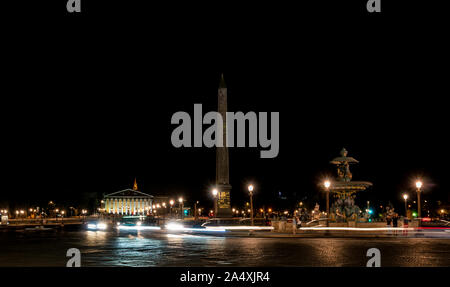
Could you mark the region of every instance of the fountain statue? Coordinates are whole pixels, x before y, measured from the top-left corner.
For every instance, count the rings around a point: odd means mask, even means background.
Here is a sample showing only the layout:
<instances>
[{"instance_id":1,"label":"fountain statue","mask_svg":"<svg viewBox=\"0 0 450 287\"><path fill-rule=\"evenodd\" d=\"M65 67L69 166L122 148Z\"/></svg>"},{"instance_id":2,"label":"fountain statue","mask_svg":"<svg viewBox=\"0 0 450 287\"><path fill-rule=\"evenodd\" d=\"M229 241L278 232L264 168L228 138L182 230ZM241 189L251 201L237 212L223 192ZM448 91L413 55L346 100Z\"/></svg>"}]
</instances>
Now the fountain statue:
<instances>
[{"instance_id":1,"label":"fountain statue","mask_svg":"<svg viewBox=\"0 0 450 287\"><path fill-rule=\"evenodd\" d=\"M333 159L330 163L331 163L337 166L337 177L335 182L329 188L330 191L336 199L334 203L332 203L330 210L330 217L332 221L340 222L351 221L356 221L362 210L355 204L356 192L365 190L373 184L371 182L363 181L352 181L353 176L350 170L350 164L355 164L359 162L352 157L348 157L348 152L344 147L341 151L340 156Z\"/></svg>"},{"instance_id":2,"label":"fountain statue","mask_svg":"<svg viewBox=\"0 0 450 287\"><path fill-rule=\"evenodd\" d=\"M312 219L318 220L319 219L321 214L320 209L320 207L318 203L316 203L313 211L312 212Z\"/></svg>"}]
</instances>

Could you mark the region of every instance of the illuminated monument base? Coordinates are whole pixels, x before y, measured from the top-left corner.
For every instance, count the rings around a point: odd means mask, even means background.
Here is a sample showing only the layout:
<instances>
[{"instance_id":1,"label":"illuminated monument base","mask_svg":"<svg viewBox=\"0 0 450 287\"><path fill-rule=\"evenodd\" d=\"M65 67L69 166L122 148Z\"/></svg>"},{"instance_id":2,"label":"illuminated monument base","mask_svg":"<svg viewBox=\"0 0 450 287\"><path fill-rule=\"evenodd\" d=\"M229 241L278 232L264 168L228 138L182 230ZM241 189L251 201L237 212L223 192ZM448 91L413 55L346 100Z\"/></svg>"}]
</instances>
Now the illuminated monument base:
<instances>
[{"instance_id":1,"label":"illuminated monument base","mask_svg":"<svg viewBox=\"0 0 450 287\"><path fill-rule=\"evenodd\" d=\"M230 195L231 185L227 184L229 185L219 185L218 187L219 191L218 196L218 201L217 206L218 208L217 213L217 217L220 218L229 218L233 216L231 208Z\"/></svg>"}]
</instances>

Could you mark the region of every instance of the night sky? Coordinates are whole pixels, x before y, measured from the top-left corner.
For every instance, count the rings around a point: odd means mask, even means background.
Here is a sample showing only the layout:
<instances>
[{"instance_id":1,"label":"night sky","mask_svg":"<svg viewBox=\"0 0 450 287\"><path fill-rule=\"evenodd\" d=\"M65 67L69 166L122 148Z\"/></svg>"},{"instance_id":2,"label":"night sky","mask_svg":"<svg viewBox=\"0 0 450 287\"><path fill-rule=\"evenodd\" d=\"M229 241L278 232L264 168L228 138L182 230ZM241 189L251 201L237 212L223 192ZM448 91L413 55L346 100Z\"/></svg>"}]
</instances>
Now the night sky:
<instances>
[{"instance_id":1,"label":"night sky","mask_svg":"<svg viewBox=\"0 0 450 287\"><path fill-rule=\"evenodd\" d=\"M204 112L216 109L218 84L222 71L227 82L229 111L280 112L280 153L276 159L259 159L259 148L235 148L230 150L231 201L233 206L239 206L247 199L246 184L252 182L256 185L255 205L273 206L279 192L288 197L288 205L299 200L325 203L317 185L324 176L336 174L329 162L344 146L361 163L352 168L354 180L372 181L375 185L358 199L384 203L389 200L402 209L402 192L412 193L414 177L422 176L425 182L424 198L448 201L448 106L444 102L448 89L448 47L440 17L422 23L412 16L399 20L387 12L382 16L347 16L351 13L325 13L321 10L294 12L287 7L276 9L266 6L206 13L185 13L182 7L136 12L125 6L123 14L100 13L101 8L92 6L91 12L79 17L36 18L32 25L13 20L2 42L7 43L3 65L2 94L3 187L0 203L79 199L82 193L109 193L131 187L136 176L141 191L155 195L184 196L188 201L199 200L203 206L212 206L210 191L215 179L215 150L206 148L174 148L169 140L174 126L169 123L173 113L184 110L193 116L193 103L202 103Z\"/></svg>"}]
</instances>

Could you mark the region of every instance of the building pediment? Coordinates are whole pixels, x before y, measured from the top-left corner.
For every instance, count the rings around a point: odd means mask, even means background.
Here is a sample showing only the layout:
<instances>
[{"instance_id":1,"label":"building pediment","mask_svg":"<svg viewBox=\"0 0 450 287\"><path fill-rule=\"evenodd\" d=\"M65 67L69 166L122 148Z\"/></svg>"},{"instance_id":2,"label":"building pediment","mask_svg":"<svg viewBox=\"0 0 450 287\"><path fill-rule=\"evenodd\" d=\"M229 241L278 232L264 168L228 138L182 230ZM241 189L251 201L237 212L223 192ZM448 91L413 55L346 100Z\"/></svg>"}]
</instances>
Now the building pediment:
<instances>
[{"instance_id":1,"label":"building pediment","mask_svg":"<svg viewBox=\"0 0 450 287\"><path fill-rule=\"evenodd\" d=\"M105 195L105 198L112 197L116 198L121 197L136 197L149 198L153 198L153 196L133 189L126 189L124 190L119 191L109 194Z\"/></svg>"}]
</instances>

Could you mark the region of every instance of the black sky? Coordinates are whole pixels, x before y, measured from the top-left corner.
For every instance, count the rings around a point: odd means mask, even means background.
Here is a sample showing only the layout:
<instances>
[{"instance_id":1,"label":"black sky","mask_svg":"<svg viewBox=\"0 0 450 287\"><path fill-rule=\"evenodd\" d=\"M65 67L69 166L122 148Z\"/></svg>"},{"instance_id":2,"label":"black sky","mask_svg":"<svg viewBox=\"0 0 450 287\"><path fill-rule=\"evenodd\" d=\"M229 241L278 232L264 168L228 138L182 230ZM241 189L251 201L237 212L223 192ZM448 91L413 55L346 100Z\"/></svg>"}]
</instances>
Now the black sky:
<instances>
[{"instance_id":1,"label":"black sky","mask_svg":"<svg viewBox=\"0 0 450 287\"><path fill-rule=\"evenodd\" d=\"M10 27L3 40L6 45L2 95L3 181L2 200L61 199L78 198L82 192L108 193L130 187L136 176L142 191L152 194L184 195L188 200L200 200L210 205L208 192L215 179L215 151L207 148L175 149L170 142L172 113L183 110L193 114L193 103L202 103L204 111L215 110L220 73L224 72L228 87L229 111L280 111L280 155L275 159L259 159L259 149L234 149L230 151L232 202L236 205L246 199L245 184L251 181L257 185L257 203L270 205L279 191L291 198L321 200L317 184L323 175L335 173L328 162L344 147L362 163L353 169L354 179L372 181L375 186L360 199L401 204L401 192L412 192L412 180L420 174L426 181L424 196L444 200L450 199L445 175L448 170L447 107L444 100L448 90L448 45L445 41L443 19L435 16L423 21L410 14L397 17L402 10L393 6L381 16L367 15L354 7L334 13L325 6L306 6L297 13L288 7L273 8L263 5L247 9L227 6L227 10L185 13L182 8L135 10L128 6L102 9L89 3L91 9L81 17L40 17L35 15L26 22L9 20Z\"/></svg>"}]
</instances>

